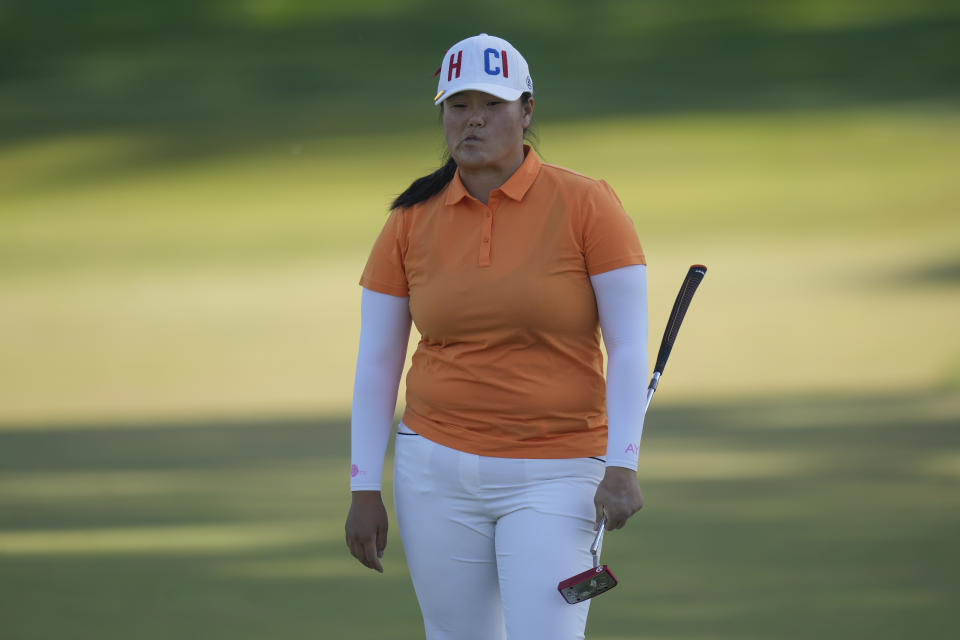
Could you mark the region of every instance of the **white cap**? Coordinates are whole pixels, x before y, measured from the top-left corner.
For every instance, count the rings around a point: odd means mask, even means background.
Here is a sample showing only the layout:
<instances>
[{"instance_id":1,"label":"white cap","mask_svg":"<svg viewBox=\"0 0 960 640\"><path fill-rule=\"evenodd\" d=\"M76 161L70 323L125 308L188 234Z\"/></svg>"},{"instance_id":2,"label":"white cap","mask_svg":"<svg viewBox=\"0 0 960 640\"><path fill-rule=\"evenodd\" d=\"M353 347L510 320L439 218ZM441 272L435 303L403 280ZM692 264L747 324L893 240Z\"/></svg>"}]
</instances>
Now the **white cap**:
<instances>
[{"instance_id":1,"label":"white cap","mask_svg":"<svg viewBox=\"0 0 960 640\"><path fill-rule=\"evenodd\" d=\"M533 93L533 85L528 66L521 54L507 40L485 34L479 34L456 43L446 52L439 74L438 92L434 100L436 106L455 93L467 90L476 90L491 94L508 101L516 100L525 92Z\"/></svg>"}]
</instances>

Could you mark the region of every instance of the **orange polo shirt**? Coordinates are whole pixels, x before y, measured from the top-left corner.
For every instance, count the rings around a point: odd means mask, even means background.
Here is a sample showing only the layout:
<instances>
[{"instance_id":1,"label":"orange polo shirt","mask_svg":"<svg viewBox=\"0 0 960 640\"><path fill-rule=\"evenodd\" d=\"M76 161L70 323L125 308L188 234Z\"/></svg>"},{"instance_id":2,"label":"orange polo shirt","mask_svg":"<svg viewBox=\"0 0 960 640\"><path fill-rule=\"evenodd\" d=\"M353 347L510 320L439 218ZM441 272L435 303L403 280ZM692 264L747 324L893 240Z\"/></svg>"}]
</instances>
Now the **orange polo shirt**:
<instances>
[{"instance_id":1,"label":"orange polo shirt","mask_svg":"<svg viewBox=\"0 0 960 640\"><path fill-rule=\"evenodd\" d=\"M606 450L605 386L597 307L589 276L646 262L633 223L608 184L541 161L527 146L524 163L505 184L490 194L488 206L469 195L457 174L444 190L423 203L392 211L373 248L359 284L368 289L395 296L408 296L412 318L421 336L408 373L404 423L428 439L449 447L485 456L516 458L566 458L604 455Z\"/></svg>"}]
</instances>

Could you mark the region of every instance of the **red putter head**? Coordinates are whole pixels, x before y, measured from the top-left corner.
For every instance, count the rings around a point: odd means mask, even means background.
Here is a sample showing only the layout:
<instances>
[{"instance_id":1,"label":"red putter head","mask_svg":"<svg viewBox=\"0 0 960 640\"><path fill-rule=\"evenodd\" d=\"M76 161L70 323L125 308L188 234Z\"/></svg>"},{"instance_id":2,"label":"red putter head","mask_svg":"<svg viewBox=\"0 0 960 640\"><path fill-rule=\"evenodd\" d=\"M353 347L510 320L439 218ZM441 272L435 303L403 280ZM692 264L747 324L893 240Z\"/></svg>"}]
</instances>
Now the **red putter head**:
<instances>
[{"instance_id":1,"label":"red putter head","mask_svg":"<svg viewBox=\"0 0 960 640\"><path fill-rule=\"evenodd\" d=\"M558 590L568 604L575 604L597 596L615 587L618 583L617 579L607 565L603 565L588 570L559 583Z\"/></svg>"}]
</instances>

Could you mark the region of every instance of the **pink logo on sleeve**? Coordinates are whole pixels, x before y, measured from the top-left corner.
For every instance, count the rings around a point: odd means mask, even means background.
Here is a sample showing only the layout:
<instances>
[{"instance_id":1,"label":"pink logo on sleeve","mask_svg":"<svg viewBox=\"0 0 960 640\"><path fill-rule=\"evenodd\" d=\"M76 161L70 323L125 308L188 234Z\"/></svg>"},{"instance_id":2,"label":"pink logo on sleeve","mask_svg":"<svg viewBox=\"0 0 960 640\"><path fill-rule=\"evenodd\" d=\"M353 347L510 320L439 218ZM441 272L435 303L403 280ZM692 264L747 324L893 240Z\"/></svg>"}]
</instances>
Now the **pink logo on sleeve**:
<instances>
[{"instance_id":1,"label":"pink logo on sleeve","mask_svg":"<svg viewBox=\"0 0 960 640\"><path fill-rule=\"evenodd\" d=\"M627 454L633 454L635 455L639 453L638 447L635 443L631 443L626 447L625 452Z\"/></svg>"},{"instance_id":2,"label":"pink logo on sleeve","mask_svg":"<svg viewBox=\"0 0 960 640\"><path fill-rule=\"evenodd\" d=\"M360 471L357 465L353 464L351 467L351 471L350 472L351 478L355 478L358 474L359 475Z\"/></svg>"}]
</instances>

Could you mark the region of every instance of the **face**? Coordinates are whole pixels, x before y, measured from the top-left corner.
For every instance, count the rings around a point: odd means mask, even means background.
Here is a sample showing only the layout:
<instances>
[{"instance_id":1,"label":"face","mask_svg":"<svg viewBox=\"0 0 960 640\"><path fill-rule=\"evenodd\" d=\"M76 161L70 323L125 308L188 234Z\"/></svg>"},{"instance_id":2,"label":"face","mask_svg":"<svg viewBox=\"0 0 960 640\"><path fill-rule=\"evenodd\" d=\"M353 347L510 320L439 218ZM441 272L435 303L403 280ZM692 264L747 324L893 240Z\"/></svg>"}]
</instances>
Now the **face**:
<instances>
[{"instance_id":1,"label":"face","mask_svg":"<svg viewBox=\"0 0 960 640\"><path fill-rule=\"evenodd\" d=\"M452 157L462 169L507 168L519 157L522 162L523 129L528 127L532 118L533 98L524 105L520 99L510 102L489 94L473 90L468 90L456 94L444 101L442 115L443 126L447 145Z\"/></svg>"}]
</instances>

